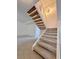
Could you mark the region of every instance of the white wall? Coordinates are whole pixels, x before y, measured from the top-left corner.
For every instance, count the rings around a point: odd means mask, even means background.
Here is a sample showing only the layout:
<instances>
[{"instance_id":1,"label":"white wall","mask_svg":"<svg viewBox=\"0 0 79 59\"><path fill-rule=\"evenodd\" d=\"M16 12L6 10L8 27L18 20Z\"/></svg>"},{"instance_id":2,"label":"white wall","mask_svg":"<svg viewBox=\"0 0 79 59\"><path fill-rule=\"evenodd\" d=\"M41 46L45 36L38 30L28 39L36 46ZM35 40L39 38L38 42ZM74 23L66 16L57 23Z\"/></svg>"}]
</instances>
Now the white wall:
<instances>
[{"instance_id":1,"label":"white wall","mask_svg":"<svg viewBox=\"0 0 79 59\"><path fill-rule=\"evenodd\" d=\"M56 12L56 5L55 4L56 4L56 0L54 0L54 4L52 4L53 2L52 0L45 0L43 1L41 0L41 2L40 1L34 5L35 5L40 15L41 15L41 17L46 27L46 28L56 28L57 27L57 15L56 14L57 12ZM51 11L49 14L48 9ZM48 4L45 4L47 2ZM48 7L50 7L50 9ZM48 13L48 15L46 15ZM42 4L41 4L42 1ZM52 2L52 3L51 2Z\"/></svg>"},{"instance_id":2,"label":"white wall","mask_svg":"<svg viewBox=\"0 0 79 59\"><path fill-rule=\"evenodd\" d=\"M35 37L35 28L36 28L34 23L33 23L31 18L27 13L27 11L39 0L16 0L18 1L17 4L17 36L31 36Z\"/></svg>"},{"instance_id":3,"label":"white wall","mask_svg":"<svg viewBox=\"0 0 79 59\"><path fill-rule=\"evenodd\" d=\"M18 21L17 26L17 36L24 36L22 35L30 36L34 36L35 33L34 32L35 27L33 23L28 24L22 23Z\"/></svg>"}]
</instances>

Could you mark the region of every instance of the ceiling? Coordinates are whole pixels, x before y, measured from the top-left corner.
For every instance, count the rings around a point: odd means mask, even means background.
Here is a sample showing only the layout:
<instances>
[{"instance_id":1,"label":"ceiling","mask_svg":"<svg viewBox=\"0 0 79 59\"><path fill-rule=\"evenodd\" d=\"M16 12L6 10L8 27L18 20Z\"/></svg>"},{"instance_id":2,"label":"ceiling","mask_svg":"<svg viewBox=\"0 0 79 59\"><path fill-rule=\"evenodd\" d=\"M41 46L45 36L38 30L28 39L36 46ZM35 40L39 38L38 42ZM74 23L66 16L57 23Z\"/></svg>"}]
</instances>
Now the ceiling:
<instances>
[{"instance_id":1,"label":"ceiling","mask_svg":"<svg viewBox=\"0 0 79 59\"><path fill-rule=\"evenodd\" d=\"M17 0L17 21L21 22L22 23L31 23L32 21L31 17L29 15L28 17L27 11L39 0Z\"/></svg>"}]
</instances>

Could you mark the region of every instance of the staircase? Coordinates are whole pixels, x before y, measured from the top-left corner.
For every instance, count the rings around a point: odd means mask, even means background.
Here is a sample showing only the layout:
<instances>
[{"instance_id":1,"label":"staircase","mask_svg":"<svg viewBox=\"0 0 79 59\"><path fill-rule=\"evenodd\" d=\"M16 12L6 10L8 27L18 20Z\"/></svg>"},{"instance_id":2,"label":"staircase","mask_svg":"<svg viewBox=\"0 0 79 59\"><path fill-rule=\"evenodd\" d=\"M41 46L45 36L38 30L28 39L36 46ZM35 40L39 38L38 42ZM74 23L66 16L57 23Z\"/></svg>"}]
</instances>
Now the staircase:
<instances>
[{"instance_id":1,"label":"staircase","mask_svg":"<svg viewBox=\"0 0 79 59\"><path fill-rule=\"evenodd\" d=\"M43 57L45 59L56 59L56 55L57 45L57 28L49 28L47 29L46 29L45 33L41 36L40 40L37 41L35 45L33 45L33 51L37 52L37 53Z\"/></svg>"},{"instance_id":2,"label":"staircase","mask_svg":"<svg viewBox=\"0 0 79 59\"><path fill-rule=\"evenodd\" d=\"M39 28L41 30L43 30L43 32L34 44L32 48L32 50L38 54L39 56L40 54L40 58L41 57L44 59L56 59L57 55L57 28L47 28L49 27L46 28L45 22L44 22L39 13L35 6L34 6L27 12L30 17L32 17L32 18L35 23Z\"/></svg>"},{"instance_id":3,"label":"staircase","mask_svg":"<svg viewBox=\"0 0 79 59\"><path fill-rule=\"evenodd\" d=\"M30 17L32 17L32 18L35 23L39 28L39 29L43 30L46 29L46 28L43 21L42 20L42 19L39 14L38 11L37 11L35 6L34 6L27 12Z\"/></svg>"}]
</instances>

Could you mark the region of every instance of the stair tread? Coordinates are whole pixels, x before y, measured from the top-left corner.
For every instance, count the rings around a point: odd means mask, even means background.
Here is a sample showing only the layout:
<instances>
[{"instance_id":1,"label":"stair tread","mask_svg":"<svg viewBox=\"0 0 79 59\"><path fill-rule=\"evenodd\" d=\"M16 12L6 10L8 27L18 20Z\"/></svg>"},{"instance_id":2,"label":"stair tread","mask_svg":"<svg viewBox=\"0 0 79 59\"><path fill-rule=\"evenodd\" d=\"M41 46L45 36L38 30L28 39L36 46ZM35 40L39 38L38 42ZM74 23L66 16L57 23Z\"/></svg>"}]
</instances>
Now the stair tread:
<instances>
[{"instance_id":1,"label":"stair tread","mask_svg":"<svg viewBox=\"0 0 79 59\"><path fill-rule=\"evenodd\" d=\"M55 47L48 44L44 42L38 42L39 45L44 48L54 53L56 53L56 48Z\"/></svg>"},{"instance_id":2,"label":"stair tread","mask_svg":"<svg viewBox=\"0 0 79 59\"><path fill-rule=\"evenodd\" d=\"M57 31L46 31L46 33L57 33Z\"/></svg>"},{"instance_id":3,"label":"stair tread","mask_svg":"<svg viewBox=\"0 0 79 59\"><path fill-rule=\"evenodd\" d=\"M57 38L53 38L42 36L41 38L52 40L57 40Z\"/></svg>"},{"instance_id":4,"label":"stair tread","mask_svg":"<svg viewBox=\"0 0 79 59\"><path fill-rule=\"evenodd\" d=\"M57 36L54 36L46 35L41 36L44 37L55 38L57 39Z\"/></svg>"},{"instance_id":5,"label":"stair tread","mask_svg":"<svg viewBox=\"0 0 79 59\"><path fill-rule=\"evenodd\" d=\"M42 40L54 43L57 43L57 40L55 40L43 39L41 37Z\"/></svg>"},{"instance_id":6,"label":"stair tread","mask_svg":"<svg viewBox=\"0 0 79 59\"><path fill-rule=\"evenodd\" d=\"M29 14L30 16L38 11L36 9L34 10L30 13Z\"/></svg>"},{"instance_id":7,"label":"stair tread","mask_svg":"<svg viewBox=\"0 0 79 59\"><path fill-rule=\"evenodd\" d=\"M57 28L49 28L46 30L56 30L57 32Z\"/></svg>"},{"instance_id":8,"label":"stair tread","mask_svg":"<svg viewBox=\"0 0 79 59\"><path fill-rule=\"evenodd\" d=\"M40 41L42 41L54 46L55 48L57 45L57 40L53 40L45 39L41 38Z\"/></svg>"},{"instance_id":9,"label":"stair tread","mask_svg":"<svg viewBox=\"0 0 79 59\"><path fill-rule=\"evenodd\" d=\"M32 16L32 19L35 19L33 20L40 18L40 16L35 17L34 18Z\"/></svg>"},{"instance_id":10,"label":"stair tread","mask_svg":"<svg viewBox=\"0 0 79 59\"><path fill-rule=\"evenodd\" d=\"M48 30L47 28L46 33L57 33L57 30L49 29Z\"/></svg>"},{"instance_id":11,"label":"stair tread","mask_svg":"<svg viewBox=\"0 0 79 59\"><path fill-rule=\"evenodd\" d=\"M46 35L42 35L45 36L54 37L58 37L56 36Z\"/></svg>"},{"instance_id":12,"label":"stair tread","mask_svg":"<svg viewBox=\"0 0 79 59\"><path fill-rule=\"evenodd\" d=\"M44 35L50 35L57 36L57 33L44 33Z\"/></svg>"},{"instance_id":13,"label":"stair tread","mask_svg":"<svg viewBox=\"0 0 79 59\"><path fill-rule=\"evenodd\" d=\"M34 50L38 53L43 57L46 59L56 59L55 55L47 50L46 50L38 45L37 44L34 48Z\"/></svg>"}]
</instances>

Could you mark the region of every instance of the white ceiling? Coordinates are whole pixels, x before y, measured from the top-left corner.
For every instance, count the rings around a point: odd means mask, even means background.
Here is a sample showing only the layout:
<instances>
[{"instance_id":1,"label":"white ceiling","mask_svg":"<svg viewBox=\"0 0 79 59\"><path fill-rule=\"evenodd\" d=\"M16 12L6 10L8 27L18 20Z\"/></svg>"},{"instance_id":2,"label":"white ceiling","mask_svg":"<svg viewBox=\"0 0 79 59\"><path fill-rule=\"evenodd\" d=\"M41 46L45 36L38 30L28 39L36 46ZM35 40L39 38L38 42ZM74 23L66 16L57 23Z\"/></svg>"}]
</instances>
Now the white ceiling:
<instances>
[{"instance_id":1,"label":"white ceiling","mask_svg":"<svg viewBox=\"0 0 79 59\"><path fill-rule=\"evenodd\" d=\"M32 22L32 20L30 16L28 16L27 11L39 0L17 0L17 20L22 23L28 23Z\"/></svg>"}]
</instances>

